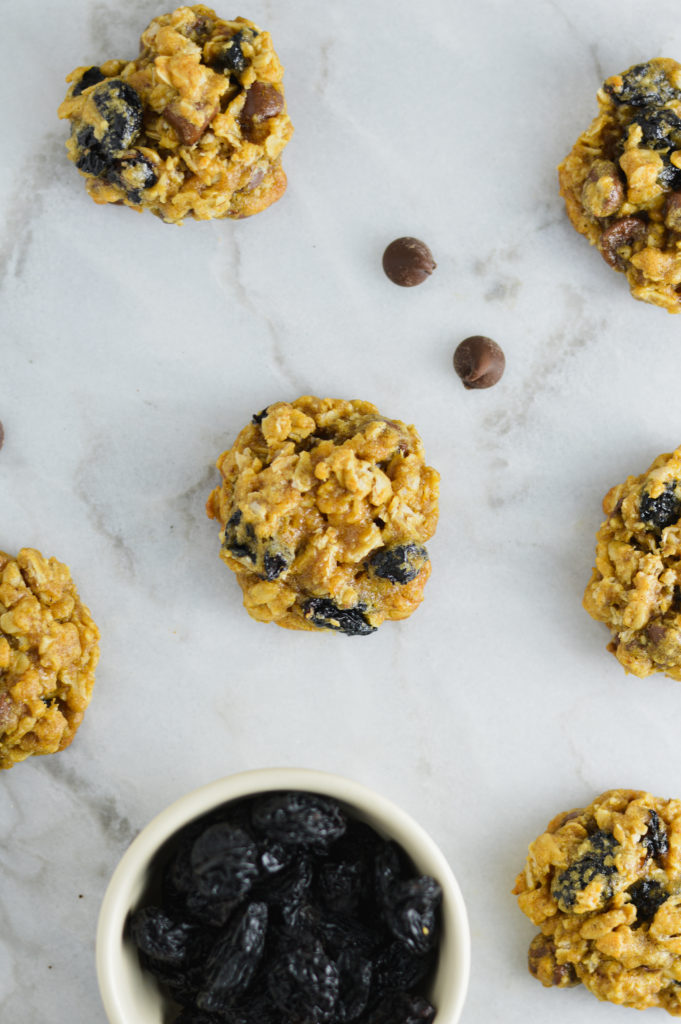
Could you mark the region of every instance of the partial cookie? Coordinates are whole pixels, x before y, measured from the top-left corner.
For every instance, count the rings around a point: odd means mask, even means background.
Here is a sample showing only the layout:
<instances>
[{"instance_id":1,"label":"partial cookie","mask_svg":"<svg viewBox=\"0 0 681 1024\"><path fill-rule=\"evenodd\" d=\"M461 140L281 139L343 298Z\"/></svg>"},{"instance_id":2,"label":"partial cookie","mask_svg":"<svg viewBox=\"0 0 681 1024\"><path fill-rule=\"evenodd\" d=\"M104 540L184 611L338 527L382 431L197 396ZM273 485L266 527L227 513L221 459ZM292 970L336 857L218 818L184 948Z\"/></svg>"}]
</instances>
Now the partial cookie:
<instances>
[{"instance_id":1,"label":"partial cookie","mask_svg":"<svg viewBox=\"0 0 681 1024\"><path fill-rule=\"evenodd\" d=\"M681 801L660 799L642 791L612 790L603 794L587 807L559 814L548 824L546 832L530 844L525 869L518 875L513 891L523 912L542 930L529 945L529 971L546 986L567 987L581 983L600 999L638 1009L660 1007L681 1017Z\"/></svg>"},{"instance_id":2,"label":"partial cookie","mask_svg":"<svg viewBox=\"0 0 681 1024\"><path fill-rule=\"evenodd\" d=\"M67 567L53 558L46 559L36 550L24 547L15 558L0 551L0 768L8 768L32 755L53 753L64 749L72 741L90 701L99 653L99 632L87 608L81 602Z\"/></svg>"},{"instance_id":3,"label":"partial cookie","mask_svg":"<svg viewBox=\"0 0 681 1024\"><path fill-rule=\"evenodd\" d=\"M86 188L95 202L124 204L139 210L148 209L168 223L181 223L183 219L242 218L260 212L282 196L287 182L279 158L293 131L286 109L282 82L283 72L269 34L244 18L223 22L211 9L198 4L155 18L142 34L140 55L134 60L109 60L99 66L79 67L65 79L72 84L57 113L71 121L72 131L67 147L69 157L86 177Z\"/></svg>"},{"instance_id":4,"label":"partial cookie","mask_svg":"<svg viewBox=\"0 0 681 1024\"><path fill-rule=\"evenodd\" d=\"M628 477L624 483L611 488L603 500L603 509L607 517L597 533L596 564L584 596L584 607L592 617L607 624L614 636L608 648L628 671L642 678L658 670L681 681L681 510L681 447L674 452L658 456L644 475Z\"/></svg>"},{"instance_id":5,"label":"partial cookie","mask_svg":"<svg viewBox=\"0 0 681 1024\"><path fill-rule=\"evenodd\" d=\"M572 225L598 247L609 266L626 274L633 297L664 307L671 313L681 312L681 65L674 60L661 58L631 67L628 71L608 78L597 94L600 112L559 167L560 188Z\"/></svg>"},{"instance_id":6,"label":"partial cookie","mask_svg":"<svg viewBox=\"0 0 681 1024\"><path fill-rule=\"evenodd\" d=\"M235 572L244 595L244 606L253 618L293 629L334 630L350 635L369 635L385 620L407 618L421 602L431 567L425 545L435 531L438 513L439 474L425 463L423 447L415 428L382 416L370 402L305 397L291 403L277 402L258 414L216 462L224 480L207 499L207 515L221 522L222 560Z\"/></svg>"}]
</instances>

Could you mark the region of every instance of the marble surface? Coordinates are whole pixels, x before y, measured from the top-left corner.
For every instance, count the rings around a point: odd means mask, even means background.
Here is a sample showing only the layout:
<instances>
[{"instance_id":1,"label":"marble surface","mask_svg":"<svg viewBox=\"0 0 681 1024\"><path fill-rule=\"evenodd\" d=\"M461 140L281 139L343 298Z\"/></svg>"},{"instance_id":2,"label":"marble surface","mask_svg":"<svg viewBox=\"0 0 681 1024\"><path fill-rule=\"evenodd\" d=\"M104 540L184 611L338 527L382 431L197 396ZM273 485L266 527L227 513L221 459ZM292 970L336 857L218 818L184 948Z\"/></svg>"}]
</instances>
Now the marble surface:
<instances>
[{"instance_id":1,"label":"marble surface","mask_svg":"<svg viewBox=\"0 0 681 1024\"><path fill-rule=\"evenodd\" d=\"M67 562L102 631L102 654L93 701L73 747L58 756L32 759L4 774L0 791L0 1019L32 1024L105 1024L92 958L97 911L110 874L129 841L156 812L189 789L236 770L293 764L338 772L375 787L410 811L437 838L460 880L470 914L473 966L463 1024L491 1020L620 1021L625 1013L579 990L545 991L525 971L526 948L534 931L509 893L528 844L557 811L588 802L605 788L625 786L681 797L678 744L679 683L628 678L605 649L609 635L581 609L605 490L680 443L681 320L631 299L624 281L569 227L557 191L555 167L596 111L595 92L603 77L650 56L681 56L681 27L675 0L658 0L653 18L634 2L533 0L520 6L499 0L421 0L420 4L256 0L238 12L270 29L286 71L287 98L296 133L283 158L290 185L282 202L250 221L167 226L150 216L93 205L65 154L66 126L55 118L65 75L76 65L135 54L141 29L165 8L147 0L44 0L29 18L23 5L3 4L3 76L1 417L7 434L0 456L1 548L34 546ZM307 393L372 400L385 414L415 423L442 478L440 526L430 548L434 567L424 603L410 621L386 625L370 639L292 633L249 620L238 587L218 558L218 528L204 514L205 497L217 480L214 461L256 409ZM507 352L503 382L487 392L466 392L451 369L453 347L472 332L494 336ZM379 259L387 242L405 233L426 239L439 267L419 289L398 289L383 276Z\"/></svg>"}]
</instances>

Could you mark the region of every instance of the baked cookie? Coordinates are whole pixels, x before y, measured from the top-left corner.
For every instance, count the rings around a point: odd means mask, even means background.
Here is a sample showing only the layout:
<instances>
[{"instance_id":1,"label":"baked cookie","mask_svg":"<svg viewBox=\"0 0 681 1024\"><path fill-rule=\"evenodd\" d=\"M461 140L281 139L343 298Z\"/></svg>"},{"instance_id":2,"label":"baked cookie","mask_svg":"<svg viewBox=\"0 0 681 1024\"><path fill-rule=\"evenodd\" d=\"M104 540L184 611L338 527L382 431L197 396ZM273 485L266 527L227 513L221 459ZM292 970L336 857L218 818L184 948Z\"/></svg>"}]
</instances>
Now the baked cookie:
<instances>
[{"instance_id":1,"label":"baked cookie","mask_svg":"<svg viewBox=\"0 0 681 1024\"><path fill-rule=\"evenodd\" d=\"M642 678L658 670L681 681L681 521L681 447L675 453L659 455L643 475L628 477L624 483L611 488L603 500L603 510L607 518L597 533L596 564L584 595L584 607L592 617L607 624L614 636L608 648L628 671Z\"/></svg>"},{"instance_id":2,"label":"baked cookie","mask_svg":"<svg viewBox=\"0 0 681 1024\"><path fill-rule=\"evenodd\" d=\"M600 999L638 1009L660 1007L681 1017L681 801L656 798L645 792L614 789L603 794L587 807L559 814L548 825L545 833L531 843L524 870L518 875L513 891L523 912L541 929L529 947L529 971L546 986L568 987L582 983Z\"/></svg>"},{"instance_id":3,"label":"baked cookie","mask_svg":"<svg viewBox=\"0 0 681 1024\"><path fill-rule=\"evenodd\" d=\"M292 629L335 630L352 636L372 633L385 619L406 619L420 603L431 566L424 543L433 535L437 524L439 474L425 463L422 443L414 427L383 417L372 403L303 397L291 403L277 402L256 415L216 463L224 480L207 499L207 515L221 522L221 559L235 572L244 596L244 606L253 618Z\"/></svg>"},{"instance_id":4,"label":"baked cookie","mask_svg":"<svg viewBox=\"0 0 681 1024\"><path fill-rule=\"evenodd\" d=\"M681 65L672 59L659 58L632 67L626 72L607 78L597 95L600 112L559 167L560 190L573 226L598 248L609 266L626 274L633 297L664 307L671 313L681 312Z\"/></svg>"},{"instance_id":5,"label":"baked cookie","mask_svg":"<svg viewBox=\"0 0 681 1024\"><path fill-rule=\"evenodd\" d=\"M148 209L168 223L181 223L183 219L242 218L260 212L282 196L287 182L279 158L293 131L286 109L282 84L283 72L269 34L243 18L223 22L211 9L198 4L155 18L141 36L141 52L135 60L109 60L98 66L80 66L65 79L72 84L57 113L71 121L72 131L67 147L69 157L85 177L87 190L95 202L123 204L139 210Z\"/></svg>"},{"instance_id":6,"label":"baked cookie","mask_svg":"<svg viewBox=\"0 0 681 1024\"><path fill-rule=\"evenodd\" d=\"M87 608L81 602L67 567L53 558L46 559L36 550L24 547L15 558L0 551L0 768L8 768L32 755L53 753L68 747L80 724L91 697L99 651L99 633Z\"/></svg>"}]
</instances>

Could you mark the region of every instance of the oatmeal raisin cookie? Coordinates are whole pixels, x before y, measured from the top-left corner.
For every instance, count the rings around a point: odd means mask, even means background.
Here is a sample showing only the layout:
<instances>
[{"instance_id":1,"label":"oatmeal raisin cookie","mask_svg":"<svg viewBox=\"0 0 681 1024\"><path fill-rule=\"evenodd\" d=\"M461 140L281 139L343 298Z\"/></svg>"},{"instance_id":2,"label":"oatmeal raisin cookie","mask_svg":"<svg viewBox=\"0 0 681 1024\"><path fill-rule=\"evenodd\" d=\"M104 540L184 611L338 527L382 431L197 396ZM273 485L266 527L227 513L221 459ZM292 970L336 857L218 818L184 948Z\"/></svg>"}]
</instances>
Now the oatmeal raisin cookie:
<instances>
[{"instance_id":1,"label":"oatmeal raisin cookie","mask_svg":"<svg viewBox=\"0 0 681 1024\"><path fill-rule=\"evenodd\" d=\"M46 559L36 550L24 547L15 558L0 551L0 768L6 769L32 755L55 753L70 744L89 704L99 652L99 634L87 608L81 602L67 567L53 558Z\"/></svg>"},{"instance_id":2,"label":"oatmeal raisin cookie","mask_svg":"<svg viewBox=\"0 0 681 1024\"><path fill-rule=\"evenodd\" d=\"M584 607L592 617L607 624L613 636L608 648L628 671L642 678L658 670L681 681L681 447L674 452L658 456L644 475L628 477L624 483L611 488L603 500L603 509L607 518L597 533L596 564L584 596Z\"/></svg>"},{"instance_id":3,"label":"oatmeal raisin cookie","mask_svg":"<svg viewBox=\"0 0 681 1024\"><path fill-rule=\"evenodd\" d=\"M420 603L431 566L424 543L433 535L437 523L439 474L425 463L422 443L414 427L384 417L368 402L305 397L291 403L276 402L258 414L216 462L223 479L207 500L207 515L221 522L221 559L235 572L244 595L244 605L253 618L293 629L331 629L350 635L369 635L385 620L407 618Z\"/></svg>"},{"instance_id":4,"label":"oatmeal raisin cookie","mask_svg":"<svg viewBox=\"0 0 681 1024\"><path fill-rule=\"evenodd\" d=\"M69 157L86 178L86 189L96 203L120 203L138 210L148 209L168 223L181 223L183 219L243 218L262 211L283 195L287 181L279 159L292 133L282 86L283 70L267 33L243 17L223 22L208 6L181 7L154 19L142 34L140 55L132 61L110 59L98 66L80 66L67 77L70 87L57 113L71 122L72 130L67 146Z\"/></svg>"},{"instance_id":5,"label":"oatmeal raisin cookie","mask_svg":"<svg viewBox=\"0 0 681 1024\"><path fill-rule=\"evenodd\" d=\"M546 831L531 844L524 870L518 875L513 891L523 912L541 929L529 948L529 971L545 986L569 987L581 983L600 999L638 1009L660 1007L681 1017L681 801L657 798L646 792L616 789L603 794L587 807L559 814L548 825Z\"/></svg>"},{"instance_id":6,"label":"oatmeal raisin cookie","mask_svg":"<svg viewBox=\"0 0 681 1024\"><path fill-rule=\"evenodd\" d=\"M614 269L625 273L634 297L663 307L673 313L681 312L681 65L672 59L659 58L637 65L606 80L597 95L600 113L580 137L558 170L561 191L572 225L598 247L605 261Z\"/></svg>"}]
</instances>

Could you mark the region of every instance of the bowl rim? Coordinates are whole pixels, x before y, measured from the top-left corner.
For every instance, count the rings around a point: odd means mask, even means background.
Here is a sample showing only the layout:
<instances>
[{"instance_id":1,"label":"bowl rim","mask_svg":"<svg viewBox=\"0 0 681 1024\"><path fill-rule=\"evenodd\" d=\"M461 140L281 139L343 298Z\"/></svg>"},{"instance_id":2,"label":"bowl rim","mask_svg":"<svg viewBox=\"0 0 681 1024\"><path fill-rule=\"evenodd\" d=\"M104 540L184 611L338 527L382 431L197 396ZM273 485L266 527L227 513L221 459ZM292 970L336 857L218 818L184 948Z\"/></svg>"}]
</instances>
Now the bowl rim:
<instances>
[{"instance_id":1,"label":"bowl rim","mask_svg":"<svg viewBox=\"0 0 681 1024\"><path fill-rule=\"evenodd\" d=\"M144 826L123 853L108 883L97 920L95 954L97 978L102 1002L110 1024L133 1024L125 1008L116 979L124 926L130 909L132 887L140 871L167 840L182 827L223 803L264 792L282 790L305 790L327 795L386 822L386 831L413 836L409 845L420 845L436 868L433 872L447 894L443 903L451 964L447 979L446 1017L437 1007L436 1024L457 1024L467 993L470 971L470 932L466 907L458 882L445 856L430 835L402 808L372 788L342 775L308 768L268 767L237 772L212 781L184 794L165 807Z\"/></svg>"}]
</instances>

